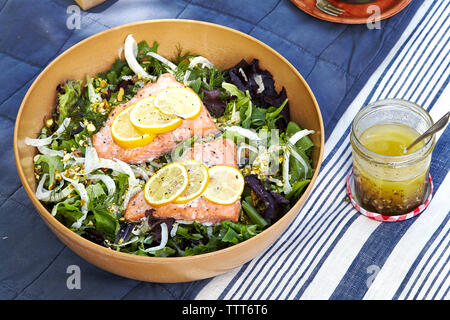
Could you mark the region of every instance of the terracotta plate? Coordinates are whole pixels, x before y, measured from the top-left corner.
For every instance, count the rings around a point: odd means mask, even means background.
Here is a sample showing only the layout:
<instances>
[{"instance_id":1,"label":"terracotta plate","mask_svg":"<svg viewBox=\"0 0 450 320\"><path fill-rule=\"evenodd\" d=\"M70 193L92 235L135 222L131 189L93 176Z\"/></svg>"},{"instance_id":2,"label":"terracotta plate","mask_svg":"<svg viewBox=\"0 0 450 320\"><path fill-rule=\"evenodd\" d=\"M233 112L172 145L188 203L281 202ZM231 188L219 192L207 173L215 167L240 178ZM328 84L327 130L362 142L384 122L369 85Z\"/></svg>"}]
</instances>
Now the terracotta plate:
<instances>
[{"instance_id":1,"label":"terracotta plate","mask_svg":"<svg viewBox=\"0 0 450 320\"><path fill-rule=\"evenodd\" d=\"M292 3L300 9L309 14L317 18L331 22L347 24L365 24L374 13L369 7L375 5L380 8L380 20L388 18L396 14L405 8L412 0L380 0L365 4L356 4L346 3L335 0L329 0L329 2L336 6L345 10L344 14L337 16L328 15L320 10L315 6L316 0L291 0Z\"/></svg>"},{"instance_id":2,"label":"terracotta plate","mask_svg":"<svg viewBox=\"0 0 450 320\"><path fill-rule=\"evenodd\" d=\"M288 227L296 216L311 190L318 174L322 159L324 140L324 131L321 114L313 94L305 80L291 64L277 52L260 41L236 30L205 22L186 20L151 20L126 25L107 30L82 41L66 51L49 64L36 79L25 96L17 116L14 135L14 146L16 165L25 190L42 218L61 241L86 260L105 270L130 278L155 282L177 282L197 280L223 273L244 264L268 248ZM93 76L110 68L117 57L117 53L128 34L132 34L137 42L144 40L150 43L156 40L160 44L158 53L169 58L174 56L178 44L185 50L205 56L213 63L223 68L229 68L243 59L250 61L254 58L259 59L261 68L269 70L273 74L277 91L285 87L289 99L291 118L301 126L316 131L311 137L315 145L312 157L312 162L315 172L310 184L302 196L289 212L267 229L253 238L231 247L211 253L196 256L163 258L137 256L108 249L85 239L68 229L51 215L35 196L36 183L33 171L33 157L36 152L35 148L25 145L24 141L25 137L35 137L43 124L43 116L51 114L56 97L56 85L68 79L84 79L86 74Z\"/></svg>"}]
</instances>

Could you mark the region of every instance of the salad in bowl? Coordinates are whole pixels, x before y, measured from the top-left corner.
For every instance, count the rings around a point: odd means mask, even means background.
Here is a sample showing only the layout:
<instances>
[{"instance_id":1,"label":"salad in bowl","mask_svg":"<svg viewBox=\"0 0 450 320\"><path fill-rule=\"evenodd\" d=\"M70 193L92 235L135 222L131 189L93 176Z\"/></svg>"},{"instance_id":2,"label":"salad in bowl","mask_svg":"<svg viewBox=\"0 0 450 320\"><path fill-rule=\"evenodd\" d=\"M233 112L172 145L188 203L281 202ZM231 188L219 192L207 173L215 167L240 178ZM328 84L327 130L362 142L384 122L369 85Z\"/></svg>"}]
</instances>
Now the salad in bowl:
<instances>
[{"instance_id":1,"label":"salad in bowl","mask_svg":"<svg viewBox=\"0 0 450 320\"><path fill-rule=\"evenodd\" d=\"M158 54L158 43L137 42L130 33L110 69L93 77L86 75L85 79L64 81L57 86L57 100L51 116L45 118L38 136L25 138L25 144L38 148L33 160L37 186L35 196L57 220L82 237L108 249L141 256L166 257L183 257L209 253L235 245L254 237L283 217L300 198L313 177L311 154L315 147L309 136L315 132L291 121L286 89L277 91L270 70L261 70L258 60L242 60L231 68L223 69L211 63L207 57L174 48L175 54L169 58Z\"/></svg>"}]
</instances>

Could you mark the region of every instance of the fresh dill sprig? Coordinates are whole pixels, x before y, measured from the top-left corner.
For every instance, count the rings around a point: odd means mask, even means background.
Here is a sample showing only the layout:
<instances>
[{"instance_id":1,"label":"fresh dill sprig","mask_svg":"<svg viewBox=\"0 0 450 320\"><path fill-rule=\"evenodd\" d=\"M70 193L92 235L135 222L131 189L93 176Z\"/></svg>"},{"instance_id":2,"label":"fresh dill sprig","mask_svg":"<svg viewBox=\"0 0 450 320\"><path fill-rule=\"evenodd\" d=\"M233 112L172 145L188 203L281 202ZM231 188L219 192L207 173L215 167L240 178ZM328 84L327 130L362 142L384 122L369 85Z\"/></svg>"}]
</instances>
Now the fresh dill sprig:
<instances>
[{"instance_id":1,"label":"fresh dill sprig","mask_svg":"<svg viewBox=\"0 0 450 320\"><path fill-rule=\"evenodd\" d=\"M177 65L178 65L182 62L187 62L189 65L189 60L190 58L196 56L189 51L183 52L183 49L180 44L177 44L174 58L172 62Z\"/></svg>"}]
</instances>

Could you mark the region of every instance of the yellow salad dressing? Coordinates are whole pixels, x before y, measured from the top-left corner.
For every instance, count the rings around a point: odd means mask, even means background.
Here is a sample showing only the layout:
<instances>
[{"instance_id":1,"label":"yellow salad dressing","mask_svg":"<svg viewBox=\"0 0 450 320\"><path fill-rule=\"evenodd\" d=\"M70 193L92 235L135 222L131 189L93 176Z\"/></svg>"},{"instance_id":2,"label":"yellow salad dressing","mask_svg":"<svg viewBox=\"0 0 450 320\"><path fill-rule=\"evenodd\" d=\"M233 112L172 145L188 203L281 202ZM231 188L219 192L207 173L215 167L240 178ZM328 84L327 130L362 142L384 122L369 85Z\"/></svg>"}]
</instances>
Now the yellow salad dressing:
<instances>
[{"instance_id":1,"label":"yellow salad dressing","mask_svg":"<svg viewBox=\"0 0 450 320\"><path fill-rule=\"evenodd\" d=\"M388 124L378 124L368 128L363 132L359 138L360 142L369 150L378 154L386 156L400 156L411 153L419 149L424 145L423 140L414 146L407 152L405 152L406 147L411 144L414 140L418 138L420 134L415 130L408 126L400 124Z\"/></svg>"},{"instance_id":2,"label":"yellow salad dressing","mask_svg":"<svg viewBox=\"0 0 450 320\"><path fill-rule=\"evenodd\" d=\"M428 170L423 171L416 166L412 166L409 168L394 169L361 162L355 160L354 165L355 188L356 195L359 199L363 207L371 211L380 213L386 215L394 215L408 212L416 208L422 202L425 190L425 180L428 174ZM377 124L366 129L358 138L362 145L369 150L379 155L385 156L396 157L412 153L424 146L424 142L420 142L406 153L405 148L415 140L419 135L417 131L410 127L402 124L387 123L385 124Z\"/></svg>"}]
</instances>

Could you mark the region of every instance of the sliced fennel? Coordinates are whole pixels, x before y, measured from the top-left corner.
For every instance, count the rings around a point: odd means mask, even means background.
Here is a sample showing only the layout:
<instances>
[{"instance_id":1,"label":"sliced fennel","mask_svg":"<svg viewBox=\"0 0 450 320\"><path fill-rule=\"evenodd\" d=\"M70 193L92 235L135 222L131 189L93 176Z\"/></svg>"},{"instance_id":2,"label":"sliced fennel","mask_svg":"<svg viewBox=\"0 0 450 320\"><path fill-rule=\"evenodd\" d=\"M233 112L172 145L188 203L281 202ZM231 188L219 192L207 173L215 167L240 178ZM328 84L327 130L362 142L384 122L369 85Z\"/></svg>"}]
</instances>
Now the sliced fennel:
<instances>
[{"instance_id":1,"label":"sliced fennel","mask_svg":"<svg viewBox=\"0 0 450 320\"><path fill-rule=\"evenodd\" d=\"M30 145L28 146L40 147L45 146L49 144L54 140L58 138L66 129L70 123L71 119L66 117L58 129L51 135L48 137L39 139L25 138L25 144Z\"/></svg>"},{"instance_id":2,"label":"sliced fennel","mask_svg":"<svg viewBox=\"0 0 450 320\"><path fill-rule=\"evenodd\" d=\"M137 75L142 78L147 80L150 79L154 81L157 79L153 76L148 74L139 63L136 58L137 56L138 50L137 43L131 34L129 35L128 35L125 41L124 48L124 55L127 62L131 70Z\"/></svg>"}]
</instances>

